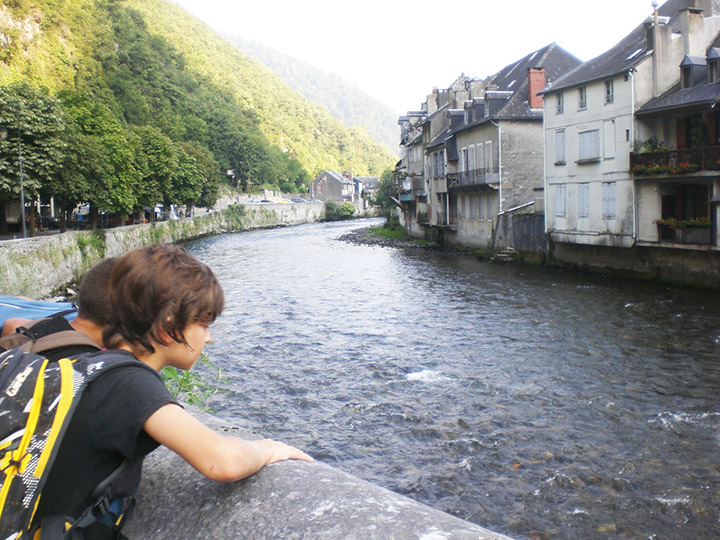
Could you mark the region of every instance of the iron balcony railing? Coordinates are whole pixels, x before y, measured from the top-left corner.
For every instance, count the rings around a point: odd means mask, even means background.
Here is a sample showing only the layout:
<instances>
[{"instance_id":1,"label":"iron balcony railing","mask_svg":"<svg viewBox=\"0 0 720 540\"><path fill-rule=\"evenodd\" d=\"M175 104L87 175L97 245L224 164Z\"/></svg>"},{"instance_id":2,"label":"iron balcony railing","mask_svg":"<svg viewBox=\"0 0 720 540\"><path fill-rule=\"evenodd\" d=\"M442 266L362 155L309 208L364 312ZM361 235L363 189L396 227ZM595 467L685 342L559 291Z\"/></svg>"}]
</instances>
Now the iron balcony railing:
<instances>
[{"instance_id":1,"label":"iron balcony railing","mask_svg":"<svg viewBox=\"0 0 720 540\"><path fill-rule=\"evenodd\" d=\"M436 221L437 225L441 225L450 226L456 225L458 221L458 216L456 212L452 212L448 213L444 211L438 210L436 213Z\"/></svg>"},{"instance_id":2,"label":"iron balcony railing","mask_svg":"<svg viewBox=\"0 0 720 540\"><path fill-rule=\"evenodd\" d=\"M684 163L700 170L720 170L720 146L709 146L711 147L692 148L672 150L666 150L654 152L630 153L630 166L631 170L638 167L677 167ZM657 174L664 174L667 172L659 168Z\"/></svg>"},{"instance_id":3,"label":"iron balcony railing","mask_svg":"<svg viewBox=\"0 0 720 540\"><path fill-rule=\"evenodd\" d=\"M453 180L448 179L448 189L470 186L486 185L498 182L497 167L493 168L482 168L459 172Z\"/></svg>"}]
</instances>

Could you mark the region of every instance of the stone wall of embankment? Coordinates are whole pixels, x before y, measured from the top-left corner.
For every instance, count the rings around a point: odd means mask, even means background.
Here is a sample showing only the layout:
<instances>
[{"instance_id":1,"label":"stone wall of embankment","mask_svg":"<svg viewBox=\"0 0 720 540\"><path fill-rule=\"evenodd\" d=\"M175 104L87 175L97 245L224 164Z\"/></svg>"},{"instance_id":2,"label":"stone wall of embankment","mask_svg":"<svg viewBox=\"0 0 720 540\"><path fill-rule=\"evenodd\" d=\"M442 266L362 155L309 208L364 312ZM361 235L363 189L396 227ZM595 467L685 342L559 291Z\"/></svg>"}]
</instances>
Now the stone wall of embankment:
<instances>
[{"instance_id":1,"label":"stone wall of embankment","mask_svg":"<svg viewBox=\"0 0 720 540\"><path fill-rule=\"evenodd\" d=\"M219 233L316 222L322 218L324 207L322 203L235 205L222 210L184 219L89 231L70 231L60 234L52 234L31 238L0 241L0 295L14 296L19 295L34 298L47 297L63 285L83 275L87 269L104 258L121 255L131 249L149 244L179 242Z\"/></svg>"}]
</instances>

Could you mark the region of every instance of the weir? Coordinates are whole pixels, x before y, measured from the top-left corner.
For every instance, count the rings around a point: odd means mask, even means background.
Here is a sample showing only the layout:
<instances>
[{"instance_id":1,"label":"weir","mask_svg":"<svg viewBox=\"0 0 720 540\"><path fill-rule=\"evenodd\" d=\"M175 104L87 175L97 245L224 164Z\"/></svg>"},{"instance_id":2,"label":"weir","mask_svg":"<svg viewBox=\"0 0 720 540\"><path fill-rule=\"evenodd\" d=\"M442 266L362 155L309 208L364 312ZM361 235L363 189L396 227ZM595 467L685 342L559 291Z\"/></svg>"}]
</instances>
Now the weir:
<instances>
[{"instance_id":1,"label":"weir","mask_svg":"<svg viewBox=\"0 0 720 540\"><path fill-rule=\"evenodd\" d=\"M511 539L364 481L319 462L286 461L267 466L250 478L232 483L222 483L207 479L171 451L161 447L146 459L136 510L123 531L130 540L196 540L200 539L231 540L285 539L340 540L507 540ZM215 430L234 434L247 439L254 439L258 437L221 419L196 411L189 411Z\"/></svg>"}]
</instances>

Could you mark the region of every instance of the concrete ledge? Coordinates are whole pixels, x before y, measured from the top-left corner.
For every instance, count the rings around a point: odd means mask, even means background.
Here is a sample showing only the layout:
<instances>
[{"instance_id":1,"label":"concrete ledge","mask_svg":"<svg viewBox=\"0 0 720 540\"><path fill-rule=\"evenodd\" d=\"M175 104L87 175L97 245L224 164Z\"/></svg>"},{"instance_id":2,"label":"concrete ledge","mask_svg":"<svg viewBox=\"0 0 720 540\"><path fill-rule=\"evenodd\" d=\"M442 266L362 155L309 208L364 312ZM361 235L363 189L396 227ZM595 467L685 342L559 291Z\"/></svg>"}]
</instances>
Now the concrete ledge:
<instances>
[{"instance_id":1,"label":"concrete ledge","mask_svg":"<svg viewBox=\"0 0 720 540\"><path fill-rule=\"evenodd\" d=\"M338 540L506 540L510 539L334 469L322 463L282 462L268 466L252 477L235 483L221 483L208 480L169 450L161 448L147 458L138 497L138 506L123 532L132 540L196 540L200 539L231 540L287 539ZM230 431L246 438L257 438L214 417L197 413L205 423L217 430Z\"/></svg>"}]
</instances>

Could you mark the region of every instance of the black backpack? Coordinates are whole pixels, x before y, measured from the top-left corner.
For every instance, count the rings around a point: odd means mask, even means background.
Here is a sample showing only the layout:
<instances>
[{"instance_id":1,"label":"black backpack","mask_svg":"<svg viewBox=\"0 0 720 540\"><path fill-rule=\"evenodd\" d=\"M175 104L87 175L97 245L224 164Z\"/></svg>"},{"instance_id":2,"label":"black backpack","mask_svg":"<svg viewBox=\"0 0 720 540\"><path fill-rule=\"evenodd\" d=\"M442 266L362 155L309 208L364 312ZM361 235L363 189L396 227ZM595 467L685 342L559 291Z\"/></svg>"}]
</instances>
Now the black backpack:
<instances>
[{"instance_id":1,"label":"black backpack","mask_svg":"<svg viewBox=\"0 0 720 540\"><path fill-rule=\"evenodd\" d=\"M39 354L13 349L0 354L0 539L34 539L37 526L32 526L38 499L72 415L87 384L109 370L131 365L141 365L152 371L150 367L129 355L114 351L83 355L75 359L62 359L53 363ZM120 528L134 505L133 495L139 481L142 464L141 459L137 463L126 462L97 487L92 497L97 497L95 504L73 523L60 516L44 519L40 525L42 529L42 540L51 539L75 540L84 538L83 531L98 524L108 525L106 538L118 538Z\"/></svg>"},{"instance_id":2,"label":"black backpack","mask_svg":"<svg viewBox=\"0 0 720 540\"><path fill-rule=\"evenodd\" d=\"M73 330L63 330L38 337L36 330L36 325L57 317L62 317L76 310L67 310L48 317L33 320L17 328L14 332L0 338L0 351L5 351L17 348L22 348L22 350L40 354L51 350L65 347L82 345L101 350L100 346L88 336L81 332Z\"/></svg>"}]
</instances>

